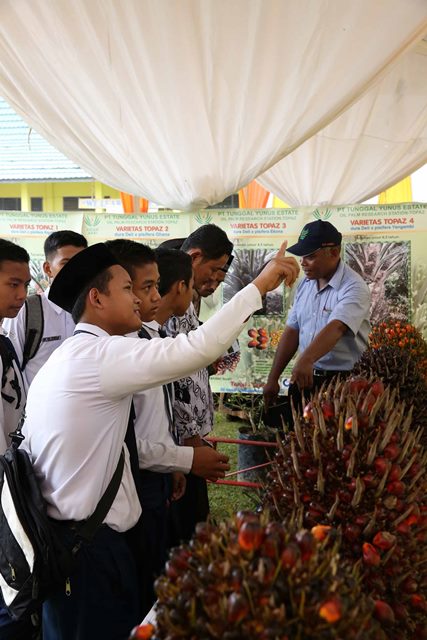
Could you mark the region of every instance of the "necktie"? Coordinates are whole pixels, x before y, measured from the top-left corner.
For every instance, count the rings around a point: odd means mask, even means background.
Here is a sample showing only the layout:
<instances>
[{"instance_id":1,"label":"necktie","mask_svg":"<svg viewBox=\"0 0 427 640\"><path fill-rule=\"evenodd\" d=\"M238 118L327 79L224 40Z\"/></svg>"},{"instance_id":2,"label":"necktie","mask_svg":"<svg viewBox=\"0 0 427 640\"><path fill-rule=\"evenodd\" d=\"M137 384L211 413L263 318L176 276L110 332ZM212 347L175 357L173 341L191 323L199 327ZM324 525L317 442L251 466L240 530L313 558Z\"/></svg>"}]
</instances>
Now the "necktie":
<instances>
[{"instance_id":1,"label":"necktie","mask_svg":"<svg viewBox=\"0 0 427 640\"><path fill-rule=\"evenodd\" d=\"M124 441L127 447L129 453L130 467L138 495L140 496L140 484L139 463L137 447L134 427L135 415L134 405L132 401L131 405L127 428Z\"/></svg>"}]
</instances>

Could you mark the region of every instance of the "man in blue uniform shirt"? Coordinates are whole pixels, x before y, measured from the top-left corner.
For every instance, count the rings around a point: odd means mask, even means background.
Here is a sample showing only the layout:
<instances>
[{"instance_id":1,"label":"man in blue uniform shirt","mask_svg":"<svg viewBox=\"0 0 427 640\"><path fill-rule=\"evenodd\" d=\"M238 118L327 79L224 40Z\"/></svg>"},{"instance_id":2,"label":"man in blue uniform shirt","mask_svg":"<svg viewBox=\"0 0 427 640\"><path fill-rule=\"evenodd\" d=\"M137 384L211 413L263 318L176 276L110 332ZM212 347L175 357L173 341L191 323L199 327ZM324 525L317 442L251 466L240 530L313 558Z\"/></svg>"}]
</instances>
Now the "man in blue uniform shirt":
<instances>
[{"instance_id":1,"label":"man in blue uniform shirt","mask_svg":"<svg viewBox=\"0 0 427 640\"><path fill-rule=\"evenodd\" d=\"M368 287L361 277L340 259L342 234L328 221L318 220L305 225L296 244L287 250L299 257L305 277L298 286L293 306L289 314L284 331L281 337L269 376L263 391L267 407L279 396L279 376L298 350L299 354L292 371L289 395L297 407L301 402L301 390L320 386L326 380L336 374L350 371L367 346L370 327L369 323L370 295ZM290 424L293 420L288 413L285 417Z\"/></svg>"}]
</instances>

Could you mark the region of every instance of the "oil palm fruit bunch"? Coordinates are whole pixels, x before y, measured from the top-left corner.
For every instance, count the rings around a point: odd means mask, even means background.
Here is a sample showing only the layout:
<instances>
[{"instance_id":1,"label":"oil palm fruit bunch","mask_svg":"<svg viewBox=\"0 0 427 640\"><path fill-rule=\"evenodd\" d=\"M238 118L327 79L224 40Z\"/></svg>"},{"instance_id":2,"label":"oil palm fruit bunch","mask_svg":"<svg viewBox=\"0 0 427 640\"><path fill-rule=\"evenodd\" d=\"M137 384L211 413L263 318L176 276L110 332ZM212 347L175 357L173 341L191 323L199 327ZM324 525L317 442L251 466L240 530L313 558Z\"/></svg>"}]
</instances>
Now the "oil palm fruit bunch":
<instances>
[{"instance_id":1,"label":"oil palm fruit bunch","mask_svg":"<svg viewBox=\"0 0 427 640\"><path fill-rule=\"evenodd\" d=\"M412 418L412 429L421 426L423 430L421 440L422 446L427 447L427 416L426 412L427 400L427 384L426 379L421 373L417 363L408 349L404 349L392 344L385 344L375 348L371 346L365 351L353 370L354 376L360 376L380 378L383 383L391 386L396 389L398 400L405 401L407 406L412 405L413 409Z\"/></svg>"},{"instance_id":2,"label":"oil palm fruit bunch","mask_svg":"<svg viewBox=\"0 0 427 640\"><path fill-rule=\"evenodd\" d=\"M418 329L413 325L398 321L391 320L379 323L373 326L370 336L370 348L375 350L382 346L388 346L392 345L409 352L413 360L417 365L422 376L427 380L427 343Z\"/></svg>"},{"instance_id":3,"label":"oil palm fruit bunch","mask_svg":"<svg viewBox=\"0 0 427 640\"><path fill-rule=\"evenodd\" d=\"M425 502L427 493L426 452L419 443L421 429L412 430L412 408L396 400L397 392L379 381L357 378L340 382L332 381L314 394L301 415L295 415L294 432L287 435L280 447L268 479L265 502L271 511L275 510L279 521L295 512L299 523L306 527L333 526L342 534L341 555L362 567L362 588L379 602L377 614L389 627L387 637L394 640L421 638L425 634L427 571L427 514Z\"/></svg>"},{"instance_id":4,"label":"oil palm fruit bunch","mask_svg":"<svg viewBox=\"0 0 427 640\"><path fill-rule=\"evenodd\" d=\"M232 519L215 526L209 523L200 523L189 545L173 549L163 575L156 581L156 590L158 594L156 636L159 640L251 640L305 640L312 639L323 640L336 638L385 640L386 636L373 615L375 603L361 593L357 569L341 561L331 527L312 531L298 530L290 525L277 522L268 523L266 514L259 515L249 512L240 512Z\"/></svg>"}]
</instances>

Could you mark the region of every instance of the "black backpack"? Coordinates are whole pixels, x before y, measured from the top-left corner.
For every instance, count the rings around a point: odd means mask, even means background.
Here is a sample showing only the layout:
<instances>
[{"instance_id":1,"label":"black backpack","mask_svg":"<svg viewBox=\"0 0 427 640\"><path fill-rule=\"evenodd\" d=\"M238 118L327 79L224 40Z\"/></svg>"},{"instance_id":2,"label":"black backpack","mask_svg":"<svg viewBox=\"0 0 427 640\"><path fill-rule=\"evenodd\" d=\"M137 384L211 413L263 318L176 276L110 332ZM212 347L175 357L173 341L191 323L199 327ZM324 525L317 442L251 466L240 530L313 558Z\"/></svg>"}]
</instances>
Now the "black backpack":
<instances>
[{"instance_id":1,"label":"black backpack","mask_svg":"<svg viewBox=\"0 0 427 640\"><path fill-rule=\"evenodd\" d=\"M74 545L70 548L66 547L57 531L57 527L47 515L46 504L41 494L31 461L27 453L18 447L23 438L19 428L11 435L12 444L0 458L0 587L5 605L13 619L18 621L29 616L35 616L42 602L59 587L64 584L73 566L75 556L83 543L91 540L107 515L119 488L124 468L124 453L122 452L116 470L95 511L89 519L81 523L76 523Z\"/></svg>"}]
</instances>

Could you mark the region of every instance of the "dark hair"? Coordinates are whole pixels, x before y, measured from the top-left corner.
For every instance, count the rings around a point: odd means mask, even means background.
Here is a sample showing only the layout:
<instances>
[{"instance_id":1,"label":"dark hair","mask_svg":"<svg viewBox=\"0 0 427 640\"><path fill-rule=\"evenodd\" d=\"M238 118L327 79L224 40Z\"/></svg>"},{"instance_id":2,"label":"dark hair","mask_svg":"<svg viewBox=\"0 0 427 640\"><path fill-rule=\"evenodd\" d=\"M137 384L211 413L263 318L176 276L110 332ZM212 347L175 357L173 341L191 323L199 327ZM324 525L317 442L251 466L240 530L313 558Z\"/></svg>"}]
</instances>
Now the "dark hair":
<instances>
[{"instance_id":1,"label":"dark hair","mask_svg":"<svg viewBox=\"0 0 427 640\"><path fill-rule=\"evenodd\" d=\"M88 244L86 238L80 234L70 230L62 230L54 232L47 237L44 243L44 252L46 260L49 260L61 247L72 245L70 246L87 248Z\"/></svg>"},{"instance_id":2,"label":"dark hair","mask_svg":"<svg viewBox=\"0 0 427 640\"><path fill-rule=\"evenodd\" d=\"M157 249L170 249L181 250L181 248L186 238L175 238L173 239L169 239L165 241L158 245Z\"/></svg>"},{"instance_id":3,"label":"dark hair","mask_svg":"<svg viewBox=\"0 0 427 640\"><path fill-rule=\"evenodd\" d=\"M87 295L92 288L96 288L102 293L107 294L109 291L109 283L113 276L109 267L102 271L93 278L84 288L79 295L75 302L71 313L73 321L77 324L82 316L86 306L86 299Z\"/></svg>"},{"instance_id":4,"label":"dark hair","mask_svg":"<svg viewBox=\"0 0 427 640\"><path fill-rule=\"evenodd\" d=\"M155 252L160 276L159 289L159 294L163 296L168 293L175 282L183 280L188 288L193 273L191 256L182 251L173 249L156 248Z\"/></svg>"},{"instance_id":5,"label":"dark hair","mask_svg":"<svg viewBox=\"0 0 427 640\"><path fill-rule=\"evenodd\" d=\"M27 251L22 247L8 240L0 239L0 263L7 260L15 262L27 263L28 264L30 260L30 257Z\"/></svg>"},{"instance_id":6,"label":"dark hair","mask_svg":"<svg viewBox=\"0 0 427 640\"><path fill-rule=\"evenodd\" d=\"M218 259L224 255L231 255L233 248L233 244L228 238L225 232L219 227L213 224L207 224L201 226L195 231L189 235L182 245L181 250L186 252L190 249L196 248L201 250L205 259L210 260L214 260Z\"/></svg>"},{"instance_id":7,"label":"dark hair","mask_svg":"<svg viewBox=\"0 0 427 640\"><path fill-rule=\"evenodd\" d=\"M123 239L115 239L117 240L106 241L105 244L114 257L124 269L126 269L131 277L134 278L134 268L142 266L156 262L156 257L153 249L146 245L135 241Z\"/></svg>"}]
</instances>

